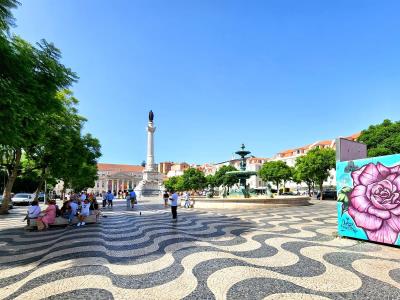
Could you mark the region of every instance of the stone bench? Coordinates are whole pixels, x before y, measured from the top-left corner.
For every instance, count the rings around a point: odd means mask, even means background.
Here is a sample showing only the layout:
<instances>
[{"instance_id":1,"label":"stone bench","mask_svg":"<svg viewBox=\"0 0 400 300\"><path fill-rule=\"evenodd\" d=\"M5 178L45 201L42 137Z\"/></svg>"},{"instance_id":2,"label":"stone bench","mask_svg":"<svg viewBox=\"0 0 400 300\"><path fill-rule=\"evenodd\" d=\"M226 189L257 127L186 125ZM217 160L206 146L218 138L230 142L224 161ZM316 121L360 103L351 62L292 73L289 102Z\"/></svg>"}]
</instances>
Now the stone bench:
<instances>
[{"instance_id":1,"label":"stone bench","mask_svg":"<svg viewBox=\"0 0 400 300\"><path fill-rule=\"evenodd\" d=\"M93 223L97 223L99 219L100 213L99 209L95 211L90 211L91 214L87 217L86 217L84 222L88 224ZM56 217L54 223L48 225L53 226L67 226L68 224L68 219L61 217ZM29 228L36 228L37 224L36 219L30 219L30 223L28 227ZM80 221L76 215L72 220L71 224L76 224Z\"/></svg>"}]
</instances>

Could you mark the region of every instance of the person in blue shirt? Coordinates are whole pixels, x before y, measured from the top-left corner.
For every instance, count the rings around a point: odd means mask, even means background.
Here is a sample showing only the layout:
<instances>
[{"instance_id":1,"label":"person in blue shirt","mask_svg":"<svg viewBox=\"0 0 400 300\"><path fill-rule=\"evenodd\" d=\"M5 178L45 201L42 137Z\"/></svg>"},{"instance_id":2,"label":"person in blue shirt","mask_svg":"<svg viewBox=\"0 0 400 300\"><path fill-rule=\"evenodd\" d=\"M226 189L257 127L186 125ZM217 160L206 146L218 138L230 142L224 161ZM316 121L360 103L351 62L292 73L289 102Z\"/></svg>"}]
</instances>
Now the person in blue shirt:
<instances>
[{"instance_id":1,"label":"person in blue shirt","mask_svg":"<svg viewBox=\"0 0 400 300\"><path fill-rule=\"evenodd\" d=\"M114 196L111 192L110 189L107 194L107 200L108 206L106 207L110 207L110 205L112 209L113 205L113 202Z\"/></svg>"},{"instance_id":2,"label":"person in blue shirt","mask_svg":"<svg viewBox=\"0 0 400 300\"><path fill-rule=\"evenodd\" d=\"M171 195L169 199L171 203L171 209L173 221L176 222L177 220L177 210L179 197L177 193L173 191L171 191Z\"/></svg>"},{"instance_id":3,"label":"person in blue shirt","mask_svg":"<svg viewBox=\"0 0 400 300\"><path fill-rule=\"evenodd\" d=\"M132 210L134 208L134 204L137 203L137 198L136 194L134 190L131 190L129 194L130 198L131 206Z\"/></svg>"}]
</instances>

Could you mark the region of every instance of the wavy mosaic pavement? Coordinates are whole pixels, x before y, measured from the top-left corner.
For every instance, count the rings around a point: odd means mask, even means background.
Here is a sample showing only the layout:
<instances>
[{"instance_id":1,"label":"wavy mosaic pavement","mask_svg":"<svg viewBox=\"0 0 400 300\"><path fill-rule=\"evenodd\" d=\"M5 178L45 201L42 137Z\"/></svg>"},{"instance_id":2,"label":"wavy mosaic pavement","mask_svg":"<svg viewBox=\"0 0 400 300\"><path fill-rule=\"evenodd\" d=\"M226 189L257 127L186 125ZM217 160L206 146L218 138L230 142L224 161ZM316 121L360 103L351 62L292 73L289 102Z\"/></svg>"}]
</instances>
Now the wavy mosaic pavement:
<instances>
[{"instance_id":1,"label":"wavy mosaic pavement","mask_svg":"<svg viewBox=\"0 0 400 300\"><path fill-rule=\"evenodd\" d=\"M105 211L101 224L94 224L81 228L73 227L52 229L46 232L31 232L23 230L22 215L23 209L16 209L10 216L0 216L0 299L400 299L400 249L335 237L336 223L335 202L319 202L307 207L273 208L239 211L179 209L179 222L172 223L169 211L153 201L143 202L135 211L126 211L122 202L111 211Z\"/></svg>"}]
</instances>

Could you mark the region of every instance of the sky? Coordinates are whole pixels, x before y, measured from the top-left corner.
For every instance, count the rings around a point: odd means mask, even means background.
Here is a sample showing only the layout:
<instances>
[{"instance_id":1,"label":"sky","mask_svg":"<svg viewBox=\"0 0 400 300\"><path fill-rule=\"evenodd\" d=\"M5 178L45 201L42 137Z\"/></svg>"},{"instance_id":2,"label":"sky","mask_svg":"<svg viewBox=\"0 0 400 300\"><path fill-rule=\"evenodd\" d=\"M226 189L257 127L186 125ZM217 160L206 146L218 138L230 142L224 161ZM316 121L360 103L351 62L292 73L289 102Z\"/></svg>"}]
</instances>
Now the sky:
<instances>
[{"instance_id":1,"label":"sky","mask_svg":"<svg viewBox=\"0 0 400 300\"><path fill-rule=\"evenodd\" d=\"M43 38L54 43L62 52L62 62L78 74L80 80L71 88L79 101L79 112L88 119L84 129L99 139L102 145L101 162L131 164L139 164L146 159L146 128L149 109L155 113L155 160L197 163L218 162L230 159L243 142L255 157L270 157L280 151L308 144L315 141L349 135L381 122L385 119L400 120L400 20L399 15L400 1L342 0L329 1L311 0L209 1L205 0L83 0L21 0L22 4L14 13L17 26L13 32L33 43Z\"/></svg>"}]
</instances>

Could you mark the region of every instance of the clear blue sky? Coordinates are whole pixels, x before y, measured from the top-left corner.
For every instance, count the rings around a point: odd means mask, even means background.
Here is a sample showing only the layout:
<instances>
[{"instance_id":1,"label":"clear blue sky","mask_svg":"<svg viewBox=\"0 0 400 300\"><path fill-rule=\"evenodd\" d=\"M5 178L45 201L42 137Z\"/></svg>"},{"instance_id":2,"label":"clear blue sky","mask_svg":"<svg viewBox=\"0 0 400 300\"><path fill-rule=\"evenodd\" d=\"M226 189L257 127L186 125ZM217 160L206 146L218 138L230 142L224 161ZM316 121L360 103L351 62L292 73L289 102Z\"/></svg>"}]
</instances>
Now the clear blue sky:
<instances>
[{"instance_id":1,"label":"clear blue sky","mask_svg":"<svg viewBox=\"0 0 400 300\"><path fill-rule=\"evenodd\" d=\"M400 120L400 1L337 0L333 1L310 0L240 1L171 0L111 1L89 0L82 1L60 0L23 1L22 5L15 13L18 27L14 31L32 43L46 37L62 50L64 63L78 73L80 80L72 88L80 103L80 113L89 119L85 129L100 139L103 153L102 162L139 164L146 156L146 132L147 113L151 109L155 112L156 132L156 161L216 162L229 159L243 141L255 156L268 157L281 150L306 144L317 140L349 135L385 119Z\"/></svg>"}]
</instances>

